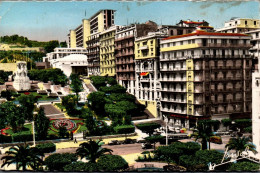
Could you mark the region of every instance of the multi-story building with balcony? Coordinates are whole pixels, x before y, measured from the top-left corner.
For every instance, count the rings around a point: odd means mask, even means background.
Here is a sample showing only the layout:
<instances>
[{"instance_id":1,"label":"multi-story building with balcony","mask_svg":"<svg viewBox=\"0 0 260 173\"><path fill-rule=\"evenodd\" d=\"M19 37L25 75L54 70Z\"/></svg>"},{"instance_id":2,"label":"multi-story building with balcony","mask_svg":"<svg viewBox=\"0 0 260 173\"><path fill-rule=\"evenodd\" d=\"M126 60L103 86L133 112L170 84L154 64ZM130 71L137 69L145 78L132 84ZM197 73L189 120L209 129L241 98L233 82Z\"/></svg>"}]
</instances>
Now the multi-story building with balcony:
<instances>
[{"instance_id":1,"label":"multi-story building with balcony","mask_svg":"<svg viewBox=\"0 0 260 173\"><path fill-rule=\"evenodd\" d=\"M245 113L251 114L251 101L252 97L251 90L251 81L252 59L249 54L250 42L250 37L244 34L222 33L216 33L201 31L196 32L184 35L169 37L161 40L160 69L160 84L161 88L160 93L160 117L167 116L170 120L170 125L176 125L184 127L190 127L195 126L197 120L208 118L219 119L228 118L236 113L242 114Z\"/></svg>"},{"instance_id":2,"label":"multi-story building with balcony","mask_svg":"<svg viewBox=\"0 0 260 173\"><path fill-rule=\"evenodd\" d=\"M157 24L151 21L149 21L144 24L131 24L133 25L123 27L116 30L115 41L115 46L116 70L116 74L117 80L119 84L125 87L129 93L134 94L135 94L135 63L134 46L135 38L147 35L148 32L152 32L157 30Z\"/></svg>"},{"instance_id":3,"label":"multi-story building with balcony","mask_svg":"<svg viewBox=\"0 0 260 173\"><path fill-rule=\"evenodd\" d=\"M256 19L237 18L236 18L231 18L231 20L226 22L225 23L223 28L216 29L216 32L227 33L244 33L253 30L259 29L260 27L260 20Z\"/></svg>"},{"instance_id":4,"label":"multi-story building with balcony","mask_svg":"<svg viewBox=\"0 0 260 173\"><path fill-rule=\"evenodd\" d=\"M102 76L108 75L109 76L115 76L116 74L115 55L115 35L116 29L120 26L113 26L109 28L100 33L100 72Z\"/></svg>"},{"instance_id":5,"label":"multi-story building with balcony","mask_svg":"<svg viewBox=\"0 0 260 173\"><path fill-rule=\"evenodd\" d=\"M250 49L250 53L253 57L253 70L258 70L256 71L260 70L258 68L258 62L259 64L258 60L260 57L260 29L256 29L258 30L255 30L247 32L245 33L251 36L251 43L252 47Z\"/></svg>"},{"instance_id":6,"label":"multi-story building with balcony","mask_svg":"<svg viewBox=\"0 0 260 173\"><path fill-rule=\"evenodd\" d=\"M159 95L160 84L159 83L159 56L160 54L159 49L160 43L160 39L167 37L167 34L165 34L158 32L147 33L149 34L146 36L136 38L135 43L135 80L136 78L135 85L135 95L140 102L144 103L148 106L157 108L156 107L156 99L158 99ZM156 115L156 110L152 113Z\"/></svg>"}]
</instances>

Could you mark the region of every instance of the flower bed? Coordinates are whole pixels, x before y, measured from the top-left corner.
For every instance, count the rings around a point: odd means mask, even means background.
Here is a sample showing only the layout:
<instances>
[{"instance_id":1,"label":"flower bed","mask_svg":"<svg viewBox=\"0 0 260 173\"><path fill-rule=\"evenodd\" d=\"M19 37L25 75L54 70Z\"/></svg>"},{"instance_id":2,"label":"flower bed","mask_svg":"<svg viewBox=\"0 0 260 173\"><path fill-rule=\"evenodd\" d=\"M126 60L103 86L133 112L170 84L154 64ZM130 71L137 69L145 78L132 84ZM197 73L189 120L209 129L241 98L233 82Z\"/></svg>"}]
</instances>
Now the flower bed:
<instances>
[{"instance_id":1,"label":"flower bed","mask_svg":"<svg viewBox=\"0 0 260 173\"><path fill-rule=\"evenodd\" d=\"M7 128L1 129L1 134L7 136L9 136L9 134L5 132L7 130L11 128L9 127L5 127Z\"/></svg>"},{"instance_id":2,"label":"flower bed","mask_svg":"<svg viewBox=\"0 0 260 173\"><path fill-rule=\"evenodd\" d=\"M51 127L49 129L55 132L58 132L60 127L61 126L65 126L67 130L71 132L76 133L84 123L83 124L82 119L50 119L51 123Z\"/></svg>"}]
</instances>

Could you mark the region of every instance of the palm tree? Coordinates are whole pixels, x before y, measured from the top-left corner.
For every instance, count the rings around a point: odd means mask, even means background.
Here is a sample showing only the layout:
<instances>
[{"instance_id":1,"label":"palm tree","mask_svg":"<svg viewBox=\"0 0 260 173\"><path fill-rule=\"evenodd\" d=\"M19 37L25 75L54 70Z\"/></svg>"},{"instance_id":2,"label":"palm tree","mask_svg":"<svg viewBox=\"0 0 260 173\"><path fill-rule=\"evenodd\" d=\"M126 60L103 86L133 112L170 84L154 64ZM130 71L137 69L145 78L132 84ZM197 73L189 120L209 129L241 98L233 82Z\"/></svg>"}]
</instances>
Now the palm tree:
<instances>
[{"instance_id":1,"label":"palm tree","mask_svg":"<svg viewBox=\"0 0 260 173\"><path fill-rule=\"evenodd\" d=\"M4 162L1 167L4 167L5 165L9 166L11 164L15 163L16 165L16 169L19 170L22 166L22 171L27 170L26 167L28 166L32 168L34 170L38 170L40 165L43 163L42 159L39 157L44 155L40 153L37 148L30 148L28 144L23 144L25 145L20 145L12 147L6 153L7 155L2 157L1 160L4 160Z\"/></svg>"},{"instance_id":2,"label":"palm tree","mask_svg":"<svg viewBox=\"0 0 260 173\"><path fill-rule=\"evenodd\" d=\"M244 137L244 135L241 139L241 137L233 138L231 138L228 143L225 147L228 147L228 150L232 150L232 149L236 150L237 154L238 157L242 151L243 152L246 148L254 153L257 153L255 145L252 142L251 144L251 139L248 137Z\"/></svg>"},{"instance_id":3,"label":"palm tree","mask_svg":"<svg viewBox=\"0 0 260 173\"><path fill-rule=\"evenodd\" d=\"M90 140L87 142L81 143L79 148L76 150L76 154L80 156L81 158L81 159L85 157L90 160L91 163L96 163L96 159L97 159L101 156L108 152L109 153L111 154L113 151L113 150L101 147L101 141L96 141Z\"/></svg>"},{"instance_id":4,"label":"palm tree","mask_svg":"<svg viewBox=\"0 0 260 173\"><path fill-rule=\"evenodd\" d=\"M207 142L209 142L209 150L210 148L210 137L213 136L211 125L209 125L209 124L202 121L200 121L199 123L198 121L197 129L192 135L193 137L194 135L196 139L195 140L201 139L202 149L203 150L207 149Z\"/></svg>"}]
</instances>

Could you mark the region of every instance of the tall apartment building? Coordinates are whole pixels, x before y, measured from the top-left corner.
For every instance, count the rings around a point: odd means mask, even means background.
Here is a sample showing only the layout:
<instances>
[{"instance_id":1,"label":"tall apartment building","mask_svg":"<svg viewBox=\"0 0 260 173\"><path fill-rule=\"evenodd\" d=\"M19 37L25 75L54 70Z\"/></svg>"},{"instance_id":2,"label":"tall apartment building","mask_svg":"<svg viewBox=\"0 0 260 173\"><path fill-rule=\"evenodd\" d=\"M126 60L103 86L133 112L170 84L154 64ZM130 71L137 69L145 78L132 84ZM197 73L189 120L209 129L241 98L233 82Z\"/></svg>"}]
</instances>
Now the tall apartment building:
<instances>
[{"instance_id":1,"label":"tall apartment building","mask_svg":"<svg viewBox=\"0 0 260 173\"><path fill-rule=\"evenodd\" d=\"M88 37L87 46L88 66L88 74L91 75L100 75L100 51L99 32L95 32L97 33L90 34L92 35Z\"/></svg>"},{"instance_id":2,"label":"tall apartment building","mask_svg":"<svg viewBox=\"0 0 260 173\"><path fill-rule=\"evenodd\" d=\"M221 33L216 33L201 31L197 31L194 33L177 36L169 37L161 41L160 70L160 82L161 86L160 99L161 103L160 110L160 116L164 115L170 118L170 125L178 125L184 127L190 127L195 126L197 120L212 117L212 119L219 119L228 118L236 113L251 113L251 101L252 97L251 92L251 71L252 59L249 54L250 42L250 37L243 34Z\"/></svg>"},{"instance_id":3,"label":"tall apartment building","mask_svg":"<svg viewBox=\"0 0 260 173\"><path fill-rule=\"evenodd\" d=\"M128 89L126 91L132 94L135 95L135 63L134 46L135 38L147 35L148 32L156 31L157 29L157 24L151 21L149 21L144 24L131 24L133 25L123 27L116 30L115 41L115 47L116 69L116 76L118 83Z\"/></svg>"},{"instance_id":4,"label":"tall apartment building","mask_svg":"<svg viewBox=\"0 0 260 173\"><path fill-rule=\"evenodd\" d=\"M136 78L135 85L135 95L139 101L140 102L144 104L144 103L148 106L148 110L154 115L157 116L156 109L156 100L158 99L159 95L160 84L159 83L159 56L160 54L159 49L160 43L160 39L167 37L167 34L165 34L158 32L147 33L149 34L146 36L136 38L135 43L135 80Z\"/></svg>"},{"instance_id":5,"label":"tall apartment building","mask_svg":"<svg viewBox=\"0 0 260 173\"><path fill-rule=\"evenodd\" d=\"M260 57L260 29L256 29L258 30L255 30L247 32L245 33L251 36L251 43L252 47L250 49L250 53L253 57L253 70L256 71L254 70L259 70L258 67L258 62L259 64L258 60Z\"/></svg>"},{"instance_id":6,"label":"tall apartment building","mask_svg":"<svg viewBox=\"0 0 260 173\"><path fill-rule=\"evenodd\" d=\"M70 48L75 48L77 47L82 48L86 48L86 42L89 35L90 37L90 24L89 20L85 19L83 19L82 22L83 23L76 28L77 29L71 30L70 29L70 33L68 35L69 44L68 44Z\"/></svg>"},{"instance_id":7,"label":"tall apartment building","mask_svg":"<svg viewBox=\"0 0 260 173\"><path fill-rule=\"evenodd\" d=\"M109 28L100 33L100 72L102 76L108 75L109 76L115 76L116 74L115 55L115 35L116 29L120 26L113 26Z\"/></svg>"},{"instance_id":8,"label":"tall apartment building","mask_svg":"<svg viewBox=\"0 0 260 173\"><path fill-rule=\"evenodd\" d=\"M100 33L114 25L114 16L115 10L110 10L106 9L108 10L100 10L89 19L88 19L90 22L90 37L89 35L86 42L88 54L88 65L89 63L88 69L89 75L100 75L100 37L99 39Z\"/></svg>"},{"instance_id":9,"label":"tall apartment building","mask_svg":"<svg viewBox=\"0 0 260 173\"><path fill-rule=\"evenodd\" d=\"M226 22L225 23L223 28L216 29L216 32L227 33L244 33L253 30L259 29L260 27L260 20L256 19L237 18L236 18L231 18L231 20Z\"/></svg>"}]
</instances>

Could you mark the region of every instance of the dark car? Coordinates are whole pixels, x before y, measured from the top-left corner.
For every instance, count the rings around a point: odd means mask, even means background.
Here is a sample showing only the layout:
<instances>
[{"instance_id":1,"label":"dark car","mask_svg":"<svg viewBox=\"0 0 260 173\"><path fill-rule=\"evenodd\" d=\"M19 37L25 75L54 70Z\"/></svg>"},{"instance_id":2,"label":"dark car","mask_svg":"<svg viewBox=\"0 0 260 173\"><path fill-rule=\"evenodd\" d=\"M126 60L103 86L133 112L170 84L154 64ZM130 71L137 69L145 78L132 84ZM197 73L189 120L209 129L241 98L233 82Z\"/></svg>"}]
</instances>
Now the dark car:
<instances>
[{"instance_id":1,"label":"dark car","mask_svg":"<svg viewBox=\"0 0 260 173\"><path fill-rule=\"evenodd\" d=\"M126 138L123 142L123 144L132 144L136 143L136 140L127 138L127 140Z\"/></svg>"},{"instance_id":2,"label":"dark car","mask_svg":"<svg viewBox=\"0 0 260 173\"><path fill-rule=\"evenodd\" d=\"M120 145L121 143L117 140L110 140L112 141L108 142L108 145Z\"/></svg>"},{"instance_id":3,"label":"dark car","mask_svg":"<svg viewBox=\"0 0 260 173\"><path fill-rule=\"evenodd\" d=\"M154 146L150 143L142 143L141 147L142 145L142 149L150 149Z\"/></svg>"}]
</instances>

